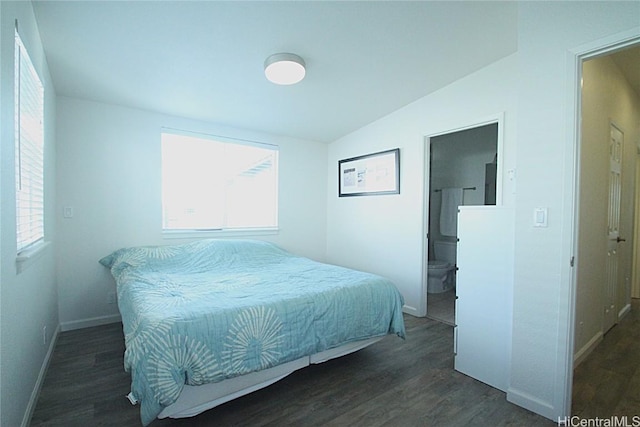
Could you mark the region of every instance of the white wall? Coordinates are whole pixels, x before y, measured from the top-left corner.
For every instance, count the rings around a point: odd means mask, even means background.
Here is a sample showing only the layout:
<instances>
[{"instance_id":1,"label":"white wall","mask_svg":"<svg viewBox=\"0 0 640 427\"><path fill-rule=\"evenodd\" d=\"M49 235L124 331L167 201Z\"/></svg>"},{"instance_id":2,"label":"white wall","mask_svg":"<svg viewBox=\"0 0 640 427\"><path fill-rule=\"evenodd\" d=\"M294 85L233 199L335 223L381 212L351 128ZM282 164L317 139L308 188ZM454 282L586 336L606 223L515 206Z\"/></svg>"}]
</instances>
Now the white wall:
<instances>
[{"instance_id":1,"label":"white wall","mask_svg":"<svg viewBox=\"0 0 640 427\"><path fill-rule=\"evenodd\" d=\"M575 78L574 52L589 45L620 40L616 34L633 32L640 36L640 2L521 2L518 14L518 124L516 144L518 169L517 182L515 265L511 383L508 393L508 399L555 420L570 413L569 403L565 398L570 387L571 366L566 362L572 358L570 328L572 324L571 301L573 297L570 259L573 253L573 219L575 144L575 94L579 83ZM549 208L548 228L534 228L531 223L535 206Z\"/></svg>"},{"instance_id":2,"label":"white wall","mask_svg":"<svg viewBox=\"0 0 640 427\"><path fill-rule=\"evenodd\" d=\"M0 138L1 142L0 155L0 233L2 237L0 247L1 258L0 295L0 426L24 426L33 408L29 403L41 377L43 367L58 327L57 293L55 277L54 254L56 242L54 210L55 194L55 94L49 74L30 2L0 2L0 73L1 77L0 86ZM14 117L14 31L16 18L19 24L19 32L45 88L45 239L52 243L18 275L16 268L16 247ZM47 328L46 336L47 344L43 340L43 327Z\"/></svg>"},{"instance_id":3,"label":"white wall","mask_svg":"<svg viewBox=\"0 0 640 427\"><path fill-rule=\"evenodd\" d=\"M602 57L585 61L583 68L582 111L582 138L580 159L581 169L580 183L579 228L577 275L575 350L577 356L586 355L592 343L597 343L603 332L604 285L607 281L605 271L607 255L607 234L609 175L609 159L610 121L624 131L620 236L628 240L618 245L619 261L619 280L617 288L616 313L629 305L632 261L633 212L635 199L635 167L638 143L640 139L640 97L630 86L611 57Z\"/></svg>"},{"instance_id":4,"label":"white wall","mask_svg":"<svg viewBox=\"0 0 640 427\"><path fill-rule=\"evenodd\" d=\"M424 195L428 190L428 172L425 168L425 137L482 123L488 118L495 118L504 112L504 159L502 167L507 170L515 167L515 141L517 56L512 55L403 108L330 144L328 160L328 190L327 257L330 262L383 275L391 279L399 288L405 299L405 311L415 315L425 315L425 298L422 294L423 245L426 232L424 210L428 203ZM400 147L401 176L400 180L401 194L395 195L338 198L337 193L337 160ZM514 204L513 185L505 180L504 203L509 206Z\"/></svg>"},{"instance_id":5,"label":"white wall","mask_svg":"<svg viewBox=\"0 0 640 427\"><path fill-rule=\"evenodd\" d=\"M57 138L58 150L58 195L57 210L59 241L57 253L60 317L63 330L117 320L117 305L107 303L108 294L114 290L114 283L107 269L98 264L98 260L112 251L124 246L183 243L183 240L163 239L161 232L161 179L160 130L165 127L257 141L279 145L279 234L258 237L275 243L292 252L322 261L325 257L326 209L326 144L305 141L236 129L116 106L64 97L58 97L58 118ZM74 207L74 218L62 218L63 207Z\"/></svg>"}]
</instances>

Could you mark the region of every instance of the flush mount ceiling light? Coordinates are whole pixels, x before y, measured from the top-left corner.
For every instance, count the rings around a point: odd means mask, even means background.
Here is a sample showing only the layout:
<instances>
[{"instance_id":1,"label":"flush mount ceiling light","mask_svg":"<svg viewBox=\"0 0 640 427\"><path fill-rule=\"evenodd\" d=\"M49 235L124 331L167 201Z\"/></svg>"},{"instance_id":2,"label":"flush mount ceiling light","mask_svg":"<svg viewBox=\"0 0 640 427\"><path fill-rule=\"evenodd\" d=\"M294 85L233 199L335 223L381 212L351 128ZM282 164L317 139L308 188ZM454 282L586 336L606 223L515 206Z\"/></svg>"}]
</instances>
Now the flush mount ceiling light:
<instances>
[{"instance_id":1,"label":"flush mount ceiling light","mask_svg":"<svg viewBox=\"0 0 640 427\"><path fill-rule=\"evenodd\" d=\"M265 75L270 82L281 85L291 85L300 82L304 77L306 72L304 60L300 56L290 53L278 53L268 57L264 62Z\"/></svg>"}]
</instances>

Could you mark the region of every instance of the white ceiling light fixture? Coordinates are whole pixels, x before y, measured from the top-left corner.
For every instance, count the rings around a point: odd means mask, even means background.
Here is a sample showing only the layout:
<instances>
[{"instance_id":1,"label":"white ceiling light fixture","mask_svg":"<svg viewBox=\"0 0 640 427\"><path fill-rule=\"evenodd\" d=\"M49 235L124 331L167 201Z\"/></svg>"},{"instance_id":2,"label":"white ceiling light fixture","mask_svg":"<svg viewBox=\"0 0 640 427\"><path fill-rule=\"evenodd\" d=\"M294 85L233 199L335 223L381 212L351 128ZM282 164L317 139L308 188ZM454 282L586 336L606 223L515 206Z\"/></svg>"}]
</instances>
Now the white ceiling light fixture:
<instances>
[{"instance_id":1,"label":"white ceiling light fixture","mask_svg":"<svg viewBox=\"0 0 640 427\"><path fill-rule=\"evenodd\" d=\"M278 53L270 56L265 60L264 66L266 79L274 83L280 85L291 85L299 82L304 78L306 73L304 60L300 56L290 53Z\"/></svg>"}]
</instances>

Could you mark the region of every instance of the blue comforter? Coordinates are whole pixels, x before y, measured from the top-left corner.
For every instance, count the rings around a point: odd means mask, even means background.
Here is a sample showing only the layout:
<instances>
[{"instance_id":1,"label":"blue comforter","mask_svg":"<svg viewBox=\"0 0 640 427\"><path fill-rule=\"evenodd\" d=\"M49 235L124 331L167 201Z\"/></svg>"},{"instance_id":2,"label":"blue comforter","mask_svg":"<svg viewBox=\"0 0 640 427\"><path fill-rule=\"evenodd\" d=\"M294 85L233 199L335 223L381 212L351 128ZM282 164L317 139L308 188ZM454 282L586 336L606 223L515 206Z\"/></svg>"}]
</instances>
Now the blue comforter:
<instances>
[{"instance_id":1,"label":"blue comforter","mask_svg":"<svg viewBox=\"0 0 640 427\"><path fill-rule=\"evenodd\" d=\"M123 248L99 261L110 269L117 283L119 309L121 313L125 338L125 369L132 374L132 395L140 401L142 423L147 425L167 406L175 402L185 384L194 385L215 382L267 368L354 341L394 333L403 338L405 333L402 314L403 298L393 284L380 276L320 263L291 254L270 243L244 240L204 240L184 245Z\"/></svg>"}]
</instances>

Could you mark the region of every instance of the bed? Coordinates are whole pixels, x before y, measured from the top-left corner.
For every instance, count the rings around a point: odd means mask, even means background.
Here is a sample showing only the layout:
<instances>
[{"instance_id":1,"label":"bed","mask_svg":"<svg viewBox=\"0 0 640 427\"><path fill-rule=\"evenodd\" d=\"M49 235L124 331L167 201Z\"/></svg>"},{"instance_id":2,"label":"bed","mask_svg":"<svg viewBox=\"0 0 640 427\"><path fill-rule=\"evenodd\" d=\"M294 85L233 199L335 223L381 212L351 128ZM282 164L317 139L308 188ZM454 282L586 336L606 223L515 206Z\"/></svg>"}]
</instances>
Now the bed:
<instances>
[{"instance_id":1,"label":"bed","mask_svg":"<svg viewBox=\"0 0 640 427\"><path fill-rule=\"evenodd\" d=\"M358 350L389 334L404 338L405 332L402 314L403 298L393 284L380 276L313 261L287 252L273 244L261 241L210 239L179 245L122 248L101 259L100 263L110 269L117 285L118 305L121 314L125 339L124 365L132 378L130 401L140 404L142 424L147 425L156 418L192 416L234 398L266 386L303 367Z\"/></svg>"}]
</instances>

